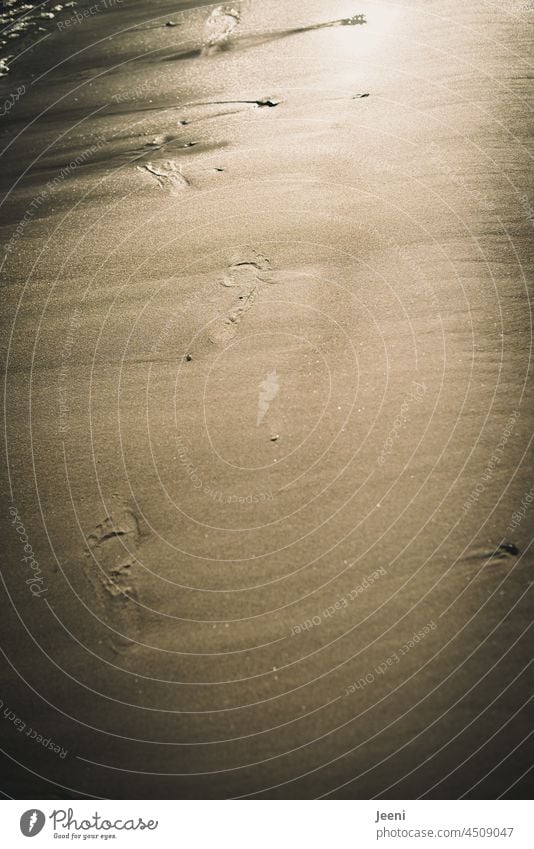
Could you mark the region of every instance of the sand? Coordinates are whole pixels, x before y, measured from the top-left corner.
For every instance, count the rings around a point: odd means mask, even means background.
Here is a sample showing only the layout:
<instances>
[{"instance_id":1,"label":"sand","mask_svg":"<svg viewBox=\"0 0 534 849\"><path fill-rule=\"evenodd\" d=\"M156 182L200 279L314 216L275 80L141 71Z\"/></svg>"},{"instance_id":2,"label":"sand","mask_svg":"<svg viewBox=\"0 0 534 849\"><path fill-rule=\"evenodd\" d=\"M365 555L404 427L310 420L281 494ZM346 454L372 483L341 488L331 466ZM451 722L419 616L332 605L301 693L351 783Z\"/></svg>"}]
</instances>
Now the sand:
<instances>
[{"instance_id":1,"label":"sand","mask_svg":"<svg viewBox=\"0 0 534 849\"><path fill-rule=\"evenodd\" d=\"M532 565L532 417L530 296L534 197L529 143L532 12L525 3L446 2L248 2L213 16L207 4L126 0L65 25L67 9L49 26L47 38L17 58L1 84L8 94L25 87L4 119L1 168L5 403L2 711L3 793L18 798L521 798L530 796Z\"/></svg>"}]
</instances>

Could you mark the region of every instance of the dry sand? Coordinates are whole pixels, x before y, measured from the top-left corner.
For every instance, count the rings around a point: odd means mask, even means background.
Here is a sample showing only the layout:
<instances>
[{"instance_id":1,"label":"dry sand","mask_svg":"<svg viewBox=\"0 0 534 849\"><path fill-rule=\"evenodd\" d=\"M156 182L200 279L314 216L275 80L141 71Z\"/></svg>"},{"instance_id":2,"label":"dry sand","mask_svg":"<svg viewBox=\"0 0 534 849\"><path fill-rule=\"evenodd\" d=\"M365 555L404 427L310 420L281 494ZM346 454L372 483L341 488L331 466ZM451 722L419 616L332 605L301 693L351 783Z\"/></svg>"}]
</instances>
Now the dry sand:
<instances>
[{"instance_id":1,"label":"dry sand","mask_svg":"<svg viewBox=\"0 0 534 849\"><path fill-rule=\"evenodd\" d=\"M531 795L531 645L532 417L530 296L534 199L530 150L532 9L527 3L445 2L264 1L239 4L241 16L213 16L201 3L128 0L61 28L16 60L2 84L7 93L26 88L4 119L1 173L6 427L2 644L3 792L19 798L372 798L519 798Z\"/></svg>"}]
</instances>

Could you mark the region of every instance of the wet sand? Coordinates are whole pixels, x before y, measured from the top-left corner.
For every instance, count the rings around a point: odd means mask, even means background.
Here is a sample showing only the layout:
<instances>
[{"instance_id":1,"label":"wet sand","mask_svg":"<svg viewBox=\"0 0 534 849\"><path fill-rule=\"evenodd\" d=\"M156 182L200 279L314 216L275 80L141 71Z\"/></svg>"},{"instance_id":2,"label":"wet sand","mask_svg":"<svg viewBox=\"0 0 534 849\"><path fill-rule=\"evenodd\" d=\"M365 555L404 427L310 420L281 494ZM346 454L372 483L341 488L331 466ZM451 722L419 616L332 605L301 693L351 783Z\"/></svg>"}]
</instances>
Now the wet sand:
<instances>
[{"instance_id":1,"label":"wet sand","mask_svg":"<svg viewBox=\"0 0 534 849\"><path fill-rule=\"evenodd\" d=\"M124 2L52 33L17 60L1 83L7 94L25 86L2 128L3 359L5 379L4 536L1 699L4 794L18 798L529 798L531 791L532 606L531 331L530 307L534 194L529 140L532 14L524 4L322 2L241 4L241 16L211 16L204 3Z\"/></svg>"}]
</instances>

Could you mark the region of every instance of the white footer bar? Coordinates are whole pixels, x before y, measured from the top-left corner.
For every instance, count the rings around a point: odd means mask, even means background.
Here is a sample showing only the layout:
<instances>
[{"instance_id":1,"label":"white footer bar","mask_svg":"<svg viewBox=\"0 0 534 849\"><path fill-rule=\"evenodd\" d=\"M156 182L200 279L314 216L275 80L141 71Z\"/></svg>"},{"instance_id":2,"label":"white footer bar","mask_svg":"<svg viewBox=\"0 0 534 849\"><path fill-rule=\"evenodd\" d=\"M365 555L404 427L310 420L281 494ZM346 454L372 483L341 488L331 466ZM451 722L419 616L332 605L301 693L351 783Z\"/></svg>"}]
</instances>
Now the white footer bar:
<instances>
[{"instance_id":1,"label":"white footer bar","mask_svg":"<svg viewBox=\"0 0 534 849\"><path fill-rule=\"evenodd\" d=\"M531 849L534 844L528 813L530 803L515 801L174 801L6 801L1 802L0 812L2 843L5 847L32 846L36 848L69 844L125 847L186 847L190 849L302 849L366 849L370 847L409 847L413 849L440 849L496 847Z\"/></svg>"}]
</instances>

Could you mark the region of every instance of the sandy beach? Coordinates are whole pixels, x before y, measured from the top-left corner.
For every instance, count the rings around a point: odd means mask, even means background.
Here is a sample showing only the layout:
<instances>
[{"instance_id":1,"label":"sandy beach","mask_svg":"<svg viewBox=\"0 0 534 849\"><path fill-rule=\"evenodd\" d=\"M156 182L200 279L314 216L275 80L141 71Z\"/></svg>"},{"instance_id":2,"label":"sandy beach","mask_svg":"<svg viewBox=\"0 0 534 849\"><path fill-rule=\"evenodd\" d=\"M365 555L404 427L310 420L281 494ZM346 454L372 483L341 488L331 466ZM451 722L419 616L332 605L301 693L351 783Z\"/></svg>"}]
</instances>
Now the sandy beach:
<instances>
[{"instance_id":1,"label":"sandy beach","mask_svg":"<svg viewBox=\"0 0 534 849\"><path fill-rule=\"evenodd\" d=\"M2 79L1 184L2 336L4 396L1 734L4 796L18 798L304 799L531 798L533 530L531 320L534 183L532 164L532 3L322 0L242 2L220 6L159 0L102 0L65 8L16 53Z\"/></svg>"}]
</instances>

